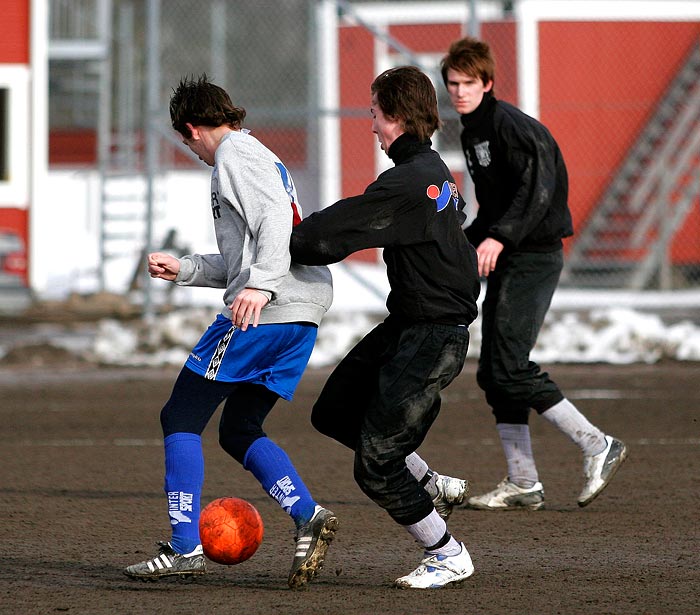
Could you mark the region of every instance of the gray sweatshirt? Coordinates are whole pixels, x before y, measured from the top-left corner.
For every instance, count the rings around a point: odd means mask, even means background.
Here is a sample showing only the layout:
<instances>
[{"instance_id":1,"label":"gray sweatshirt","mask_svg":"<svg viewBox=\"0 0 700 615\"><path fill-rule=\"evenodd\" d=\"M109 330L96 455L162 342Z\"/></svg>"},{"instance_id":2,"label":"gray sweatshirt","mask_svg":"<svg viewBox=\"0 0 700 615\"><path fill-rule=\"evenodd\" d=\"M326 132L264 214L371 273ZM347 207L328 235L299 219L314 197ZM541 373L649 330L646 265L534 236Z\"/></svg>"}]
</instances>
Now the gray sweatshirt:
<instances>
[{"instance_id":1,"label":"gray sweatshirt","mask_svg":"<svg viewBox=\"0 0 700 615\"><path fill-rule=\"evenodd\" d=\"M332 280L330 272L326 266L307 266L291 263L289 248L294 212L300 214L295 187L290 174L278 158L247 131L233 131L223 137L216 151L211 180L211 208L219 254L195 254L182 257L175 283L182 286L202 286L226 289L222 300L228 307L243 288L257 289L267 295L270 301L261 311L260 324L296 322L310 322L318 325L332 303ZM221 313L230 318L231 313L227 306Z\"/></svg>"}]
</instances>

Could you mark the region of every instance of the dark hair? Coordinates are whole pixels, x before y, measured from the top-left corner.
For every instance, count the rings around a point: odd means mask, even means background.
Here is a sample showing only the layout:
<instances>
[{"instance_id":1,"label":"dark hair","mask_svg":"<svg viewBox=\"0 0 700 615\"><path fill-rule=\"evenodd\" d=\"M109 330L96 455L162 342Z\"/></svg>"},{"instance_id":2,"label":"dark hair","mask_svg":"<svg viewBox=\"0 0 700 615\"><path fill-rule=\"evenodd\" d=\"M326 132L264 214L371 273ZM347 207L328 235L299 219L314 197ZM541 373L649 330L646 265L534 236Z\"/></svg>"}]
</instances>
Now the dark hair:
<instances>
[{"instance_id":1,"label":"dark hair","mask_svg":"<svg viewBox=\"0 0 700 615\"><path fill-rule=\"evenodd\" d=\"M206 74L203 74L195 80L194 76L182 78L172 94L169 105L170 116L173 128L186 138L191 138L191 132L185 124L189 123L195 126L208 126L217 127L225 124L233 128L240 128L246 113L245 109L234 106L227 92L222 88L210 82Z\"/></svg>"},{"instance_id":2,"label":"dark hair","mask_svg":"<svg viewBox=\"0 0 700 615\"><path fill-rule=\"evenodd\" d=\"M488 44L473 37L465 37L452 43L447 54L443 58L440 65L443 82L447 85L447 71L451 69L476 78L480 78L484 85L495 79L495 63Z\"/></svg>"},{"instance_id":3,"label":"dark hair","mask_svg":"<svg viewBox=\"0 0 700 615\"><path fill-rule=\"evenodd\" d=\"M399 66L385 71L376 77L371 86L371 93L375 95L377 103L385 115L402 123L405 132L416 136L422 141L428 140L440 126L440 121L435 88L427 75L414 66Z\"/></svg>"}]
</instances>

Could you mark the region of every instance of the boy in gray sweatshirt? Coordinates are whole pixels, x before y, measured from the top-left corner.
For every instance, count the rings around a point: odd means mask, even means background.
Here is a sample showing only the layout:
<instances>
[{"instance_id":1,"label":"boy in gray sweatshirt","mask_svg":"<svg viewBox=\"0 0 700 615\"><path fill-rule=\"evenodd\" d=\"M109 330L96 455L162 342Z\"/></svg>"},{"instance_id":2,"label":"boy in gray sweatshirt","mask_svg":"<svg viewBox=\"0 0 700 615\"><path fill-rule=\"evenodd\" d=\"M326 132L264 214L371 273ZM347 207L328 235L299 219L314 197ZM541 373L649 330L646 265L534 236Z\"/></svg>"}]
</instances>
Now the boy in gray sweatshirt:
<instances>
[{"instance_id":1,"label":"boy in gray sweatshirt","mask_svg":"<svg viewBox=\"0 0 700 615\"><path fill-rule=\"evenodd\" d=\"M185 286L204 286L224 289L224 308L191 352L160 415L165 447L165 487L172 530L171 541L159 543L159 553L153 558L127 567L124 573L133 578L148 580L169 576L203 575L206 566L198 530L201 492L204 476L201 434L220 403L224 402L219 428L219 440L223 449L252 473L266 491L294 520L296 527L296 549L288 580L291 589L303 587L318 573L338 526L336 514L316 503L285 452L264 433L262 424L279 397L290 400L311 355L319 323L332 302L331 274L326 267L297 265L290 262L289 245L293 225L302 220L294 183L284 164L268 149L241 127L246 110L234 106L227 92L203 77L182 80L169 100L172 126L182 136L184 144L213 169L211 179L211 210L219 253L178 257L156 252L148 256L149 275Z\"/></svg>"}]
</instances>

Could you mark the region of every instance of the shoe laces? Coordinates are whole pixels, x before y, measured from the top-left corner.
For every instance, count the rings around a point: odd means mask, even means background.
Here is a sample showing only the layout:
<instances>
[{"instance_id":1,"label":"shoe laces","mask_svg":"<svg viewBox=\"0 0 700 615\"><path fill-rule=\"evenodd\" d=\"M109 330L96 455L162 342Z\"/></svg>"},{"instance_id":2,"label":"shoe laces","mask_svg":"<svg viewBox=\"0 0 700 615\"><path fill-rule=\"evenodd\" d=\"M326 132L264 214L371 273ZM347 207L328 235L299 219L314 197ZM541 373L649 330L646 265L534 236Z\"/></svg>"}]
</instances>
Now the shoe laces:
<instances>
[{"instance_id":1,"label":"shoe laces","mask_svg":"<svg viewBox=\"0 0 700 615\"><path fill-rule=\"evenodd\" d=\"M425 557L421 563L426 569L430 573L440 570L446 570L455 571L456 569L450 565L450 560L456 557L462 553L460 549L460 553L452 556L434 553L425 552Z\"/></svg>"},{"instance_id":2,"label":"shoe laces","mask_svg":"<svg viewBox=\"0 0 700 615\"><path fill-rule=\"evenodd\" d=\"M177 554L172 548L169 542L163 541L157 541L156 543L158 547L158 554L154 557L147 560L142 563L149 564L153 566L158 566L158 562L162 562L162 557L164 556L169 559L172 564Z\"/></svg>"},{"instance_id":3,"label":"shoe laces","mask_svg":"<svg viewBox=\"0 0 700 615\"><path fill-rule=\"evenodd\" d=\"M158 549L158 554L160 555L165 554L171 556L177 555L169 542L165 541L157 541Z\"/></svg>"}]
</instances>

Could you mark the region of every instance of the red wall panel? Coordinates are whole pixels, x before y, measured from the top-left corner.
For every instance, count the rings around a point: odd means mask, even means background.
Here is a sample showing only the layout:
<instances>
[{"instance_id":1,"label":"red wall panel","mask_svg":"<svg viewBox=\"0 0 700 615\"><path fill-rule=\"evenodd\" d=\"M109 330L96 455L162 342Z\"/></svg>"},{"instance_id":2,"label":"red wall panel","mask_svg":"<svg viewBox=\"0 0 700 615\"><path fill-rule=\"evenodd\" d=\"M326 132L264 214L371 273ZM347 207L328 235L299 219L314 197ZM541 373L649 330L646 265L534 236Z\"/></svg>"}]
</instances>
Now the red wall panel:
<instances>
[{"instance_id":1,"label":"red wall panel","mask_svg":"<svg viewBox=\"0 0 700 615\"><path fill-rule=\"evenodd\" d=\"M494 92L499 99L518 105L518 78L516 48L516 22L506 22L490 23L486 22L481 25L480 38L489 44L496 64Z\"/></svg>"},{"instance_id":2,"label":"red wall panel","mask_svg":"<svg viewBox=\"0 0 700 615\"><path fill-rule=\"evenodd\" d=\"M694 22L542 22L539 30L540 50L540 118L550 129L562 148L570 176L570 201L575 228L580 229L587 219L679 69L693 45L700 36L700 24ZM692 243L700 258L700 246L692 215L675 242Z\"/></svg>"},{"instance_id":3,"label":"red wall panel","mask_svg":"<svg viewBox=\"0 0 700 615\"><path fill-rule=\"evenodd\" d=\"M371 34L361 27L342 27L340 31L339 49L340 79L340 108L348 111L348 115L340 118L342 171L341 188L341 197L346 197L361 193L376 176L375 163L372 153L376 139L371 130L370 101L370 87L375 76L374 71L374 42Z\"/></svg>"},{"instance_id":4,"label":"red wall panel","mask_svg":"<svg viewBox=\"0 0 700 615\"><path fill-rule=\"evenodd\" d=\"M407 25L390 26L388 34L415 53L437 53L441 55L446 52L451 42L462 36L462 29L460 24L455 23L449 24Z\"/></svg>"},{"instance_id":5,"label":"red wall panel","mask_svg":"<svg viewBox=\"0 0 700 615\"><path fill-rule=\"evenodd\" d=\"M0 63L6 63L29 64L30 34L30 15L29 8L30 0L2 0L2 6L0 12L2 25L0 35Z\"/></svg>"},{"instance_id":6,"label":"red wall panel","mask_svg":"<svg viewBox=\"0 0 700 615\"><path fill-rule=\"evenodd\" d=\"M360 27L340 27L339 35L340 107L348 112L340 118L341 180L341 199L361 193L376 176L374 153L376 138L371 129L371 117L369 113L371 95L370 88L374 77L374 39L368 31ZM353 260L376 262L378 258L377 250L369 250L352 255ZM320 204L325 207L331 203Z\"/></svg>"}]
</instances>

